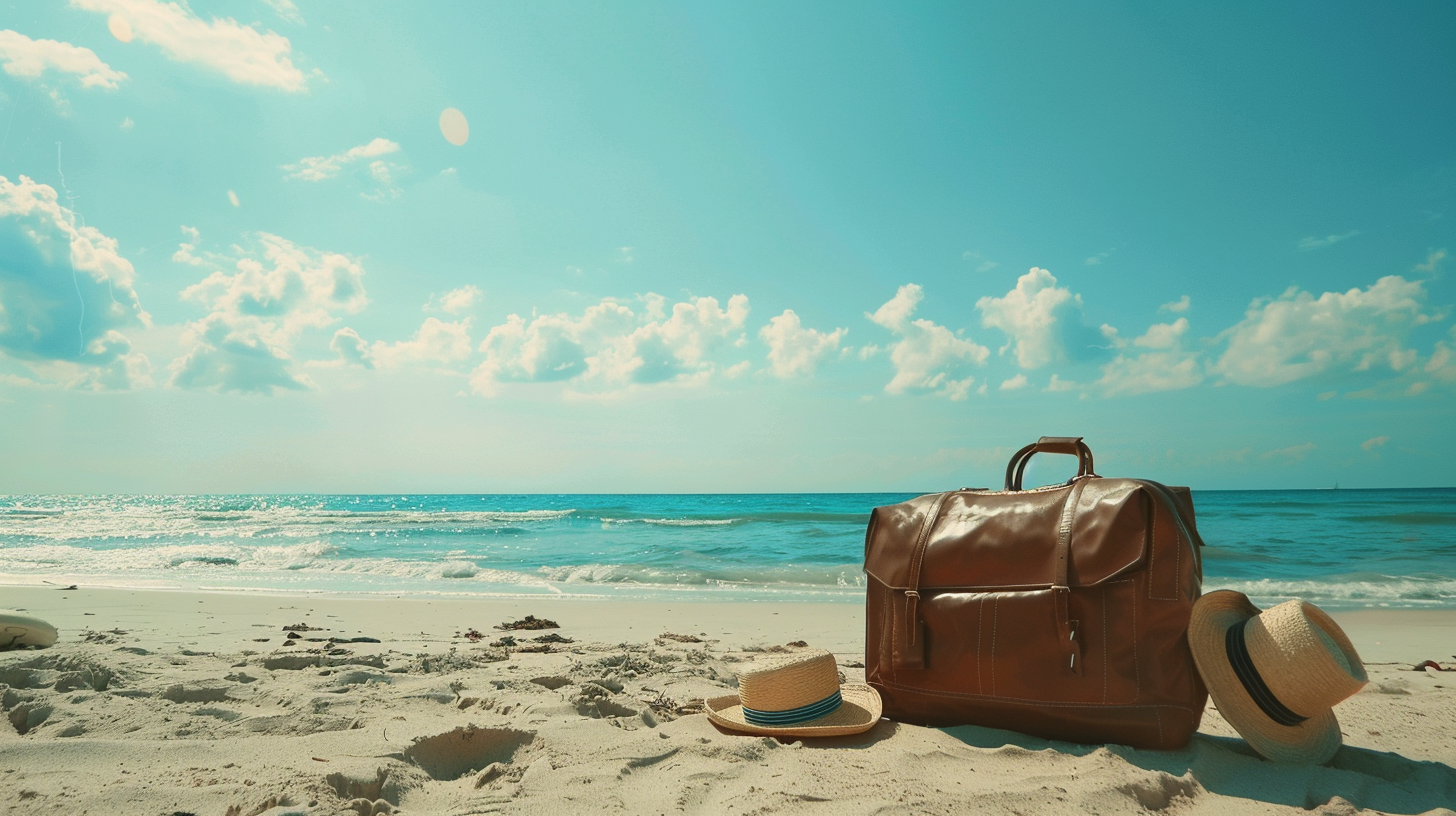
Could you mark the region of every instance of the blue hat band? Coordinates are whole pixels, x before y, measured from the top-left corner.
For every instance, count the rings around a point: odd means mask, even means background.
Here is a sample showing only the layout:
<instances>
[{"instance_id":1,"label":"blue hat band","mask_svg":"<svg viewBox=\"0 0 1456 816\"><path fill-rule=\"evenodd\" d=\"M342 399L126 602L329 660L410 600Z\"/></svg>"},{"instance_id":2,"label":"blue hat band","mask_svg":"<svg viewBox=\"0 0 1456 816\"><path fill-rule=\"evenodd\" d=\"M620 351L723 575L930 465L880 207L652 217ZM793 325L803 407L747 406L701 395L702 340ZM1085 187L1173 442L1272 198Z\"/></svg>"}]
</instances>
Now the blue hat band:
<instances>
[{"instance_id":1,"label":"blue hat band","mask_svg":"<svg viewBox=\"0 0 1456 816\"><path fill-rule=\"evenodd\" d=\"M762 711L742 706L744 718L747 723L760 726L782 726L791 725L823 717L837 710L843 701L840 692L837 688L830 696L810 704L792 709L780 711Z\"/></svg>"}]
</instances>

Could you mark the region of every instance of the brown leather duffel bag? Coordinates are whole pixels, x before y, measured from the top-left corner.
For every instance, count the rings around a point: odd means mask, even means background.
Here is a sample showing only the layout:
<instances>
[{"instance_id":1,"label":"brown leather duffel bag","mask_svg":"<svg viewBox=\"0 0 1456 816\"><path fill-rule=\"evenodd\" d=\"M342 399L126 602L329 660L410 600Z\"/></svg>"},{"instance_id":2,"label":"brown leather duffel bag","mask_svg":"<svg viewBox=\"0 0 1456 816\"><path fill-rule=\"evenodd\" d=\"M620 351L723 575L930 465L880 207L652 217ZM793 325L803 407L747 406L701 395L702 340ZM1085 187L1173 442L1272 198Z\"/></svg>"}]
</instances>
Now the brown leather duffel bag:
<instances>
[{"instance_id":1,"label":"brown leather duffel bag","mask_svg":"<svg viewBox=\"0 0 1456 816\"><path fill-rule=\"evenodd\" d=\"M1143 480L1103 478L1094 474L1092 453L1080 438L1044 438L1016 453L1008 466L1005 490L968 489L926 496L873 510L866 537L867 606L866 676L883 698L885 716L908 723L936 726L975 724L1082 743L1114 742L1144 748L1171 749L1183 746L1198 727L1207 696L1185 639L1191 608L1201 588L1200 546L1189 490ZM1076 455L1079 474L1067 484L1021 490L1026 463L1037 452Z\"/></svg>"}]
</instances>

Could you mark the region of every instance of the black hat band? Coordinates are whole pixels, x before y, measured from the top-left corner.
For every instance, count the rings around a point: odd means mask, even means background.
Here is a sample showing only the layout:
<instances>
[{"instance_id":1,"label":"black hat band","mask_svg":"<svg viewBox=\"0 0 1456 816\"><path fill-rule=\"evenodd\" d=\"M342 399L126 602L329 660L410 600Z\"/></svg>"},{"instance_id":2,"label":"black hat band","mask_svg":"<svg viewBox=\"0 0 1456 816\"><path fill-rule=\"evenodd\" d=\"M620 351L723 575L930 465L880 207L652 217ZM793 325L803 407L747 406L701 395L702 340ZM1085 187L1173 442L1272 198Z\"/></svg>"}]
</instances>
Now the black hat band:
<instances>
[{"instance_id":1,"label":"black hat band","mask_svg":"<svg viewBox=\"0 0 1456 816\"><path fill-rule=\"evenodd\" d=\"M1246 618L1229 627L1226 633L1226 652L1231 666L1249 696L1272 721L1283 726L1294 726L1305 722L1308 718L1297 714L1284 706L1268 687L1257 670L1248 651L1244 634L1245 627L1250 619Z\"/></svg>"}]
</instances>

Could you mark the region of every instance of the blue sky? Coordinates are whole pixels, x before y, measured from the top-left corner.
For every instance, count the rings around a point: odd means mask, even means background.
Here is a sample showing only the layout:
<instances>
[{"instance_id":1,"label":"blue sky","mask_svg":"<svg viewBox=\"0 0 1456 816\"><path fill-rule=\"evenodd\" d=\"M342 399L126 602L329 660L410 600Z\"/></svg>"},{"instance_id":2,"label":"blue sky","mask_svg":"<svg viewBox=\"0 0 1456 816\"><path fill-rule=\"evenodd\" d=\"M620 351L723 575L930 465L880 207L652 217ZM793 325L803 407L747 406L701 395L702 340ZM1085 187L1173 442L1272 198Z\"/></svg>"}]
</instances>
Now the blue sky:
<instances>
[{"instance_id":1,"label":"blue sky","mask_svg":"<svg viewBox=\"0 0 1456 816\"><path fill-rule=\"evenodd\" d=\"M1102 472L1212 488L1451 486L1456 450L1456 294L1448 251L1456 245L1456 9L1448 4L1102 4L628 3L309 3L302 0L0 2L0 492L460 492L922 490L995 483L1011 451L1042 434L1087 436ZM1032 475L1064 478L1055 460Z\"/></svg>"}]
</instances>

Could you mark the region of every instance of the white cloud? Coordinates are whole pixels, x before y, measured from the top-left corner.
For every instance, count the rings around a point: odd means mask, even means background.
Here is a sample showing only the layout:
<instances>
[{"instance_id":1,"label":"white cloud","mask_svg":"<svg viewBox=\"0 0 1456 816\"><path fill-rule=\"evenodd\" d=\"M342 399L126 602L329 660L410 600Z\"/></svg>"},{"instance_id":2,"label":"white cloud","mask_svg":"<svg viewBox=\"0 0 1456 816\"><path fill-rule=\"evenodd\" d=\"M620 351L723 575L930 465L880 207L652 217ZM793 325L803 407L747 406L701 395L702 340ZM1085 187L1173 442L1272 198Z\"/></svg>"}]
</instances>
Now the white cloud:
<instances>
[{"instance_id":1,"label":"white cloud","mask_svg":"<svg viewBox=\"0 0 1456 816\"><path fill-rule=\"evenodd\" d=\"M76 226L75 213L59 204L56 189L21 175L15 183L0 175L0 275L0 352L35 366L60 361L76 366L61 374L79 388L144 386L148 377L129 378L133 374L143 374L151 368L144 355L134 351L121 329L150 327L152 318L143 310L134 287L135 273L131 263L120 255L117 241L91 226Z\"/></svg>"},{"instance_id":2,"label":"white cloud","mask_svg":"<svg viewBox=\"0 0 1456 816\"><path fill-rule=\"evenodd\" d=\"M469 336L471 317L457 322L445 322L433 317L428 317L411 340L392 343L377 342L370 348L369 358L380 368L392 368L411 363L434 363L447 364L463 361L471 356L471 342Z\"/></svg>"},{"instance_id":3,"label":"white cloud","mask_svg":"<svg viewBox=\"0 0 1456 816\"><path fill-rule=\"evenodd\" d=\"M174 262L183 263L195 266L199 266L205 263L204 259L196 254L197 248L201 241L199 230L182 224L180 228L188 240L180 243L178 249L171 258Z\"/></svg>"},{"instance_id":4,"label":"white cloud","mask_svg":"<svg viewBox=\"0 0 1456 816\"><path fill-rule=\"evenodd\" d=\"M291 92L300 92L306 89L305 75L290 62L291 44L287 38L270 31L263 33L229 18L215 18L205 23L183 4L163 2L159 0L70 0L73 6L87 10L117 16L128 23L134 39L155 44L173 61L198 65L217 72L240 84L271 87Z\"/></svg>"},{"instance_id":5,"label":"white cloud","mask_svg":"<svg viewBox=\"0 0 1456 816\"><path fill-rule=\"evenodd\" d=\"M1134 356L1121 355L1103 367L1103 375L1097 382L1108 396L1124 393L1137 394L1187 388L1198 384L1204 379L1196 355L1172 351L1148 353Z\"/></svg>"},{"instance_id":6,"label":"white cloud","mask_svg":"<svg viewBox=\"0 0 1456 816\"><path fill-rule=\"evenodd\" d=\"M487 397L496 394L499 382L540 382L578 380L606 389L665 382L702 383L716 370L710 354L719 347L731 345L730 336L741 331L749 310L748 297L733 295L724 309L714 297L703 297L675 304L667 317L662 296L647 294L642 315L610 298L590 307L578 318L565 314L540 315L528 321L515 314L490 330L478 349L487 356L471 375L472 390Z\"/></svg>"},{"instance_id":7,"label":"white cloud","mask_svg":"<svg viewBox=\"0 0 1456 816\"><path fill-rule=\"evenodd\" d=\"M1025 387L1028 383L1028 380L1024 373L1018 373L1013 377L1003 381L999 387L999 390L1018 390Z\"/></svg>"},{"instance_id":8,"label":"white cloud","mask_svg":"<svg viewBox=\"0 0 1456 816\"><path fill-rule=\"evenodd\" d=\"M287 173L286 178L290 178L316 182L336 177L345 167L359 161L397 152L401 149L398 144L386 138L377 137L369 142L330 156L304 157L296 163L281 166Z\"/></svg>"},{"instance_id":9,"label":"white cloud","mask_svg":"<svg viewBox=\"0 0 1456 816\"><path fill-rule=\"evenodd\" d=\"M377 186L373 192L360 193L365 199L377 201L388 199L397 198L402 194L402 190L393 180L392 171L400 169L400 165L394 165L382 160L376 160L369 164L370 175Z\"/></svg>"},{"instance_id":10,"label":"white cloud","mask_svg":"<svg viewBox=\"0 0 1456 816\"><path fill-rule=\"evenodd\" d=\"M957 400L965 399L974 377L969 374L970 367L983 365L989 355L989 348L958 337L946 327L925 319L910 320L924 296L922 288L915 283L899 287L895 296L867 318L898 335L900 339L890 346L890 357L896 371L895 375L885 387L886 393L931 392Z\"/></svg>"},{"instance_id":11,"label":"white cloud","mask_svg":"<svg viewBox=\"0 0 1456 816\"><path fill-rule=\"evenodd\" d=\"M374 201L398 198L403 192L394 179L394 173L408 168L403 165L377 158L399 152L400 146L389 139L378 137L369 142L330 156L305 157L296 163L280 166L286 173L285 178L316 182L334 178L352 167L368 169L357 174L366 177L372 189L359 193L364 199Z\"/></svg>"},{"instance_id":12,"label":"white cloud","mask_svg":"<svg viewBox=\"0 0 1456 816\"><path fill-rule=\"evenodd\" d=\"M129 132L134 128L135 124L134 120L129 116L124 118L119 127L123 132Z\"/></svg>"},{"instance_id":13,"label":"white cloud","mask_svg":"<svg viewBox=\"0 0 1456 816\"><path fill-rule=\"evenodd\" d=\"M1436 271L1447 256L1447 251L1444 249L1430 251L1425 261L1414 266L1413 270L1431 273Z\"/></svg>"},{"instance_id":14,"label":"white cloud","mask_svg":"<svg viewBox=\"0 0 1456 816\"><path fill-rule=\"evenodd\" d=\"M1190 296L1185 294L1179 300L1163 304L1159 308L1159 312L1168 312L1177 314L1186 313L1191 304Z\"/></svg>"},{"instance_id":15,"label":"white cloud","mask_svg":"<svg viewBox=\"0 0 1456 816\"><path fill-rule=\"evenodd\" d=\"M109 90L117 90L120 82L128 78L127 74L111 68L90 49L55 40L34 40L13 30L0 30L0 65L9 76L32 80L41 80L47 71L77 77L82 88L98 87Z\"/></svg>"},{"instance_id":16,"label":"white cloud","mask_svg":"<svg viewBox=\"0 0 1456 816\"><path fill-rule=\"evenodd\" d=\"M823 332L801 326L800 319L794 311L786 309L782 314L772 318L769 323L760 329L759 336L769 347L768 358L775 376L782 378L804 375L812 375L819 359L834 352L838 347L841 340L849 330L840 327L832 332Z\"/></svg>"},{"instance_id":17,"label":"white cloud","mask_svg":"<svg viewBox=\"0 0 1456 816\"><path fill-rule=\"evenodd\" d=\"M1229 345L1213 370L1230 383L1265 387L1279 385L1336 369L1363 371L1382 366L1401 371L1414 360L1401 345L1407 330L1439 318L1422 310L1426 293L1422 281L1408 281L1399 276L1385 276L1365 290L1354 288L1344 293L1326 292L1318 297L1292 287L1277 298L1254 300L1243 320L1220 335Z\"/></svg>"},{"instance_id":18,"label":"white cloud","mask_svg":"<svg viewBox=\"0 0 1456 816\"><path fill-rule=\"evenodd\" d=\"M633 247L628 246L618 247L618 257L617 259L619 263L629 264L634 262Z\"/></svg>"},{"instance_id":19,"label":"white cloud","mask_svg":"<svg viewBox=\"0 0 1456 816\"><path fill-rule=\"evenodd\" d=\"M1361 443L1360 447L1367 452L1383 446L1389 441L1390 437L1386 435L1376 436Z\"/></svg>"},{"instance_id":20,"label":"white cloud","mask_svg":"<svg viewBox=\"0 0 1456 816\"><path fill-rule=\"evenodd\" d=\"M439 296L432 296L424 308L428 311L439 311L449 314L459 314L472 308L481 301L482 291L474 285L467 285L451 290Z\"/></svg>"},{"instance_id":21,"label":"white cloud","mask_svg":"<svg viewBox=\"0 0 1456 816\"><path fill-rule=\"evenodd\" d=\"M975 263L977 272L987 272L997 267L999 263L987 258L979 251L966 250L962 256L963 260L970 262Z\"/></svg>"},{"instance_id":22,"label":"white cloud","mask_svg":"<svg viewBox=\"0 0 1456 816\"><path fill-rule=\"evenodd\" d=\"M880 307L872 314L866 314L871 321L896 332L902 331L924 297L922 286L913 283L899 287L895 296Z\"/></svg>"},{"instance_id":23,"label":"white cloud","mask_svg":"<svg viewBox=\"0 0 1456 816\"><path fill-rule=\"evenodd\" d=\"M263 0L264 3L274 10L277 15L282 19L288 22L303 25L305 21L293 0Z\"/></svg>"},{"instance_id":24,"label":"white cloud","mask_svg":"<svg viewBox=\"0 0 1456 816\"><path fill-rule=\"evenodd\" d=\"M1058 374L1053 374L1050 379L1045 391L1054 393L1059 392L1064 392L1076 390L1081 387L1079 383L1072 381L1061 379Z\"/></svg>"},{"instance_id":25,"label":"white cloud","mask_svg":"<svg viewBox=\"0 0 1456 816\"><path fill-rule=\"evenodd\" d=\"M347 364L359 365L365 368L374 368L373 364L369 357L368 345L355 330L349 327L345 327L336 331L329 345L330 349L336 353L342 363Z\"/></svg>"},{"instance_id":26,"label":"white cloud","mask_svg":"<svg viewBox=\"0 0 1456 816\"><path fill-rule=\"evenodd\" d=\"M1312 236L1304 238L1297 242L1296 247L1300 252L1305 252L1326 247L1359 235L1359 231L1352 231L1347 233L1338 235L1329 235L1322 238Z\"/></svg>"},{"instance_id":27,"label":"white cloud","mask_svg":"<svg viewBox=\"0 0 1456 816\"><path fill-rule=\"evenodd\" d=\"M1096 265L1100 265L1113 254L1113 250L1107 250L1088 257L1084 261L1084 265L1094 266Z\"/></svg>"},{"instance_id":28,"label":"white cloud","mask_svg":"<svg viewBox=\"0 0 1456 816\"><path fill-rule=\"evenodd\" d=\"M240 206L240 198L234 190L229 189L227 192L227 197L231 205L236 208Z\"/></svg>"},{"instance_id":29,"label":"white cloud","mask_svg":"<svg viewBox=\"0 0 1456 816\"><path fill-rule=\"evenodd\" d=\"M1187 331L1189 324L1187 318L1181 318L1170 324L1153 324L1144 335L1133 340L1133 345L1153 349L1167 349L1176 346L1180 339Z\"/></svg>"},{"instance_id":30,"label":"white cloud","mask_svg":"<svg viewBox=\"0 0 1456 816\"><path fill-rule=\"evenodd\" d=\"M1103 374L1097 383L1105 395L1136 394L1187 388L1201 383L1204 376L1197 354L1183 350L1182 340L1189 327L1188 319L1180 317L1172 323L1153 324L1146 332L1129 343L1117 340L1112 327L1104 327L1104 331L1122 351L1102 369ZM1128 346L1152 350L1136 354L1127 353Z\"/></svg>"},{"instance_id":31,"label":"white cloud","mask_svg":"<svg viewBox=\"0 0 1456 816\"><path fill-rule=\"evenodd\" d=\"M1312 441L1301 444L1273 450L1260 454L1259 459L1287 464L1297 463L1306 459L1309 454L1318 447Z\"/></svg>"},{"instance_id":32,"label":"white cloud","mask_svg":"<svg viewBox=\"0 0 1456 816\"><path fill-rule=\"evenodd\" d=\"M1009 338L1007 344L999 350L1003 354L1013 349L1019 366L1024 369L1035 369L1067 357L1066 336L1080 326L1081 298L1066 288L1056 286L1057 279L1045 269L1034 268L1018 279L1016 287L1000 298L981 297L975 306L982 312L982 325L1002 330Z\"/></svg>"},{"instance_id":33,"label":"white cloud","mask_svg":"<svg viewBox=\"0 0 1456 816\"><path fill-rule=\"evenodd\" d=\"M1456 351L1452 351L1456 344L1456 325L1453 325L1449 333L1449 345L1447 340L1438 340L1434 345L1432 354L1420 369L1429 379L1429 383L1456 384ZM1420 386L1418 393L1430 387L1428 382L1412 383L1412 387Z\"/></svg>"},{"instance_id":34,"label":"white cloud","mask_svg":"<svg viewBox=\"0 0 1456 816\"><path fill-rule=\"evenodd\" d=\"M357 313L369 302L362 281L364 270L356 258L299 246L274 234L258 233L261 258L236 247L238 255L231 259L209 254L206 259L214 264L229 259L235 272L219 270L181 292L183 298L203 305L210 313L186 326L182 340L191 350L170 364L172 386L270 394L275 389L299 389L313 386L307 376L293 372L293 346L305 331L323 329L337 321L339 313Z\"/></svg>"}]
</instances>

